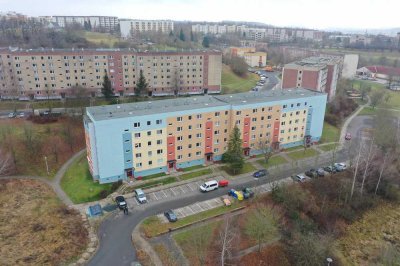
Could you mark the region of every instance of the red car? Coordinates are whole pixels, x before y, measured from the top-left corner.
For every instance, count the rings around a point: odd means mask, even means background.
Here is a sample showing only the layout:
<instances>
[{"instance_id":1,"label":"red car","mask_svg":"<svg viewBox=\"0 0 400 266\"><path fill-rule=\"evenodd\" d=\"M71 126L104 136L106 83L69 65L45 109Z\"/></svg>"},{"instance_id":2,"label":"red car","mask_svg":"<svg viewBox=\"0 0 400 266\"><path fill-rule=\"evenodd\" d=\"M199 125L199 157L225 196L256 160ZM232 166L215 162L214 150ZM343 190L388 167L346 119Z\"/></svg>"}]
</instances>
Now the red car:
<instances>
[{"instance_id":1,"label":"red car","mask_svg":"<svg viewBox=\"0 0 400 266\"><path fill-rule=\"evenodd\" d=\"M351 140L351 134L350 133L346 133L345 138L345 140Z\"/></svg>"},{"instance_id":2,"label":"red car","mask_svg":"<svg viewBox=\"0 0 400 266\"><path fill-rule=\"evenodd\" d=\"M218 184L220 188L221 187L225 187L228 186L229 182L228 180L220 180Z\"/></svg>"}]
</instances>

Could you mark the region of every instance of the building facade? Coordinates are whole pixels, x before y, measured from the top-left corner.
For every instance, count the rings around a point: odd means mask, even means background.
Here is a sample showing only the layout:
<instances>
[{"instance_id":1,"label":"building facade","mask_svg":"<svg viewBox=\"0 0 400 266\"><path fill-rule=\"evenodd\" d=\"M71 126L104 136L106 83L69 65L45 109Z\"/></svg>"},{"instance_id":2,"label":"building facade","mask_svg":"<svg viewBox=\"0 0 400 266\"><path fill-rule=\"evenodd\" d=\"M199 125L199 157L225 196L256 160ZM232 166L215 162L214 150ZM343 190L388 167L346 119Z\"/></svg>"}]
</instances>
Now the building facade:
<instances>
[{"instance_id":1,"label":"building facade","mask_svg":"<svg viewBox=\"0 0 400 266\"><path fill-rule=\"evenodd\" d=\"M311 57L285 65L283 70L281 88L284 89L298 88L305 87L320 92L324 92L328 94L328 100L330 101L334 99L336 92L336 87L341 71L343 63L343 58L338 56L320 56L316 57Z\"/></svg>"},{"instance_id":2,"label":"building facade","mask_svg":"<svg viewBox=\"0 0 400 266\"><path fill-rule=\"evenodd\" d=\"M168 173L183 168L212 163L220 160L227 147L230 135L235 125L239 128L243 142L243 155L248 156L260 154L261 141L274 149L280 149L318 142L321 138L326 102L326 94L304 89L242 93L229 95L213 96L208 95L195 97L128 104L92 107L87 108L84 120L88 163L93 178L101 183L106 183L164 172Z\"/></svg>"},{"instance_id":3,"label":"building facade","mask_svg":"<svg viewBox=\"0 0 400 266\"><path fill-rule=\"evenodd\" d=\"M51 21L55 23L62 28L76 24L77 24L83 27L86 25L93 30L100 29L106 30L104 31L110 32L114 31L118 29L119 22L118 17L110 16L52 16Z\"/></svg>"},{"instance_id":4,"label":"building facade","mask_svg":"<svg viewBox=\"0 0 400 266\"><path fill-rule=\"evenodd\" d=\"M72 50L20 50L0 49L0 98L17 98L21 100L36 99L58 99L73 96L73 88L77 86L83 87L93 96L101 96L101 89L104 75L107 74L111 80L115 95L121 96L126 95L134 95L134 89L139 78L141 70L146 79L148 86L148 94L154 96L214 93L220 93L222 62L222 53L217 51L157 52L140 52L127 49L123 50L118 49Z\"/></svg>"},{"instance_id":5,"label":"building facade","mask_svg":"<svg viewBox=\"0 0 400 266\"><path fill-rule=\"evenodd\" d=\"M237 56L243 58L247 64L251 67L261 67L266 66L267 60L267 53L265 52L256 52L256 48L254 47L229 47L229 52L231 56Z\"/></svg>"},{"instance_id":6,"label":"building facade","mask_svg":"<svg viewBox=\"0 0 400 266\"><path fill-rule=\"evenodd\" d=\"M156 32L168 34L174 30L174 22L169 20L143 20L123 19L119 19L121 37L125 38L129 38L134 36L139 33L146 32Z\"/></svg>"}]
</instances>

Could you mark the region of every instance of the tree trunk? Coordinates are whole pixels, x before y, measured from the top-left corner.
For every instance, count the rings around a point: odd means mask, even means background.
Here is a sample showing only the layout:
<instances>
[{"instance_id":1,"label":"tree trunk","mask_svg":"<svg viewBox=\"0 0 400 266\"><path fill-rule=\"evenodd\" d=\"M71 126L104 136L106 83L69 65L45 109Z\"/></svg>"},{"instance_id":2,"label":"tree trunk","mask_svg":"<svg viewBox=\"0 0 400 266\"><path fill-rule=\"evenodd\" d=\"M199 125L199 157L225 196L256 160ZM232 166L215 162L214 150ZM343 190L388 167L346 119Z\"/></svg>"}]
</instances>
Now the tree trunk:
<instances>
[{"instance_id":1,"label":"tree trunk","mask_svg":"<svg viewBox=\"0 0 400 266\"><path fill-rule=\"evenodd\" d=\"M354 191L356 178L358 170L359 162L361 156L362 144L362 139L360 144L359 151L357 158L354 174L353 179L351 191L350 198L351 201Z\"/></svg>"},{"instance_id":2,"label":"tree trunk","mask_svg":"<svg viewBox=\"0 0 400 266\"><path fill-rule=\"evenodd\" d=\"M373 145L374 140L372 139L369 150L368 154L365 168L362 181L360 192L361 196L363 194L363 190L366 177L367 173L371 158L372 153Z\"/></svg>"},{"instance_id":3,"label":"tree trunk","mask_svg":"<svg viewBox=\"0 0 400 266\"><path fill-rule=\"evenodd\" d=\"M384 159L382 165L382 166L379 177L376 187L375 191L375 195L377 195L377 193L381 180L385 166L386 161L388 157L387 153L386 155L385 153Z\"/></svg>"}]
</instances>

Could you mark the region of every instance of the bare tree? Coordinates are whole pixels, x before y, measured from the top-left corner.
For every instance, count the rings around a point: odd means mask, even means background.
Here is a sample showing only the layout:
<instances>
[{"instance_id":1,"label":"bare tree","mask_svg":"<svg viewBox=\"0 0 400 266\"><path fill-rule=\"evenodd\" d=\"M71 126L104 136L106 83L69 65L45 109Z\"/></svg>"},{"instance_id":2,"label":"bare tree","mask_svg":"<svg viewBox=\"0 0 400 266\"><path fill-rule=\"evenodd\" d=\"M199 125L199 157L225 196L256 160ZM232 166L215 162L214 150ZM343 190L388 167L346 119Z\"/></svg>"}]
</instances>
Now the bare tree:
<instances>
[{"instance_id":1,"label":"bare tree","mask_svg":"<svg viewBox=\"0 0 400 266\"><path fill-rule=\"evenodd\" d=\"M364 141L360 140L359 148L358 149L358 153L356 161L355 168L353 176L352 186L351 189L350 200L352 199L354 192L355 185L356 181L356 177L358 172L359 164L361 156L361 152L363 149L363 142Z\"/></svg>"},{"instance_id":2,"label":"bare tree","mask_svg":"<svg viewBox=\"0 0 400 266\"><path fill-rule=\"evenodd\" d=\"M264 139L260 139L258 143L257 144L258 149L261 151L264 158L265 165L266 164L267 164L269 160L272 156L273 154L273 150L270 144L269 145L269 141Z\"/></svg>"},{"instance_id":3,"label":"bare tree","mask_svg":"<svg viewBox=\"0 0 400 266\"><path fill-rule=\"evenodd\" d=\"M379 186L381 182L382 176L386 166L386 163L388 159L388 154L387 152L384 156L380 171L378 180L375 190L375 195L377 195L377 192L379 188Z\"/></svg>"},{"instance_id":4,"label":"bare tree","mask_svg":"<svg viewBox=\"0 0 400 266\"><path fill-rule=\"evenodd\" d=\"M219 251L220 253L220 265L222 266L226 265L226 260L230 258L232 255L232 251L234 247L236 236L237 236L236 231L233 227L232 224L231 218L226 216L223 223L222 228L219 233L219 242L221 250Z\"/></svg>"},{"instance_id":5,"label":"bare tree","mask_svg":"<svg viewBox=\"0 0 400 266\"><path fill-rule=\"evenodd\" d=\"M361 185L360 192L361 196L363 194L363 190L365 182L369 168L371 161L374 155L374 139L372 139L370 145L370 146L368 150L367 158L366 159L365 166Z\"/></svg>"},{"instance_id":6,"label":"bare tree","mask_svg":"<svg viewBox=\"0 0 400 266\"><path fill-rule=\"evenodd\" d=\"M11 154L4 151L0 150L0 176L6 174L7 174L11 167L12 161Z\"/></svg>"}]
</instances>

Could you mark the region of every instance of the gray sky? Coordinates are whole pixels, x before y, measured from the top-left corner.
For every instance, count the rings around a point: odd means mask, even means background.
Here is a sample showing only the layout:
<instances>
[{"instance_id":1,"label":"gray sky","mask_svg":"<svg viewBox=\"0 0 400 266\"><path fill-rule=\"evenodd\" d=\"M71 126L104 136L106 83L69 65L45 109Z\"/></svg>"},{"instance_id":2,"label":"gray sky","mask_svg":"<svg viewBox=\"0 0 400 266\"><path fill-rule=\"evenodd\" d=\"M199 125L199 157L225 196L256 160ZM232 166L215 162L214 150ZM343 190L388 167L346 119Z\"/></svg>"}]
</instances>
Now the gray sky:
<instances>
[{"instance_id":1,"label":"gray sky","mask_svg":"<svg viewBox=\"0 0 400 266\"><path fill-rule=\"evenodd\" d=\"M164 19L202 21L214 21L229 20L262 22L278 26L290 26L305 27L317 29L336 28L366 29L379 28L389 28L400 27L400 0L395 0L0 0L0 11L14 11L34 16L45 15L111 15L123 18L150 19Z\"/></svg>"}]
</instances>

